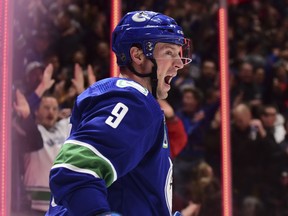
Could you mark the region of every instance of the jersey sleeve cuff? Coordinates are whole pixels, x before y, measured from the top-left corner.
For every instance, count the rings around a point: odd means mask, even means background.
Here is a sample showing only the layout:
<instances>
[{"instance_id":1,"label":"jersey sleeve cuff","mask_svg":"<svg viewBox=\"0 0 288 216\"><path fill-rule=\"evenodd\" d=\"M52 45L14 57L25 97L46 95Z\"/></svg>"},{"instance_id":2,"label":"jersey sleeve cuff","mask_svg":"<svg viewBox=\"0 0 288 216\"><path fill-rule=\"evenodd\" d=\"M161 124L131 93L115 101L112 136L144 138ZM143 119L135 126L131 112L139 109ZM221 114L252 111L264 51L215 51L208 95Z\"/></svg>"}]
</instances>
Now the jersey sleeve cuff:
<instances>
[{"instance_id":1,"label":"jersey sleeve cuff","mask_svg":"<svg viewBox=\"0 0 288 216\"><path fill-rule=\"evenodd\" d=\"M69 206L68 210L69 214L71 211L72 215L85 215L90 216L100 214L104 212L109 212L110 208L107 200L103 194L99 191L96 189L87 188L83 188L73 192L73 194L70 198L66 206Z\"/></svg>"}]
</instances>

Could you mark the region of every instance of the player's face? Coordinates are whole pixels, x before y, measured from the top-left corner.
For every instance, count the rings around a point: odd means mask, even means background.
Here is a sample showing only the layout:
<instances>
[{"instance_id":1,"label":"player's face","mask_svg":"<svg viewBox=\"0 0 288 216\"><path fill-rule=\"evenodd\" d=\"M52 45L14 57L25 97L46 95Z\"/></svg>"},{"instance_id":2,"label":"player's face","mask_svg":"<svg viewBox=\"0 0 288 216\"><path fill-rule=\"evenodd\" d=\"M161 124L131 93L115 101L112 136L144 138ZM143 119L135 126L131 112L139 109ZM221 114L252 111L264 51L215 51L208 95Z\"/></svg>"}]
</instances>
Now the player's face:
<instances>
[{"instance_id":1,"label":"player's face","mask_svg":"<svg viewBox=\"0 0 288 216\"><path fill-rule=\"evenodd\" d=\"M42 99L38 109L35 114L37 121L37 123L42 125L46 128L48 129L52 128L55 124L57 120L59 111L58 104L57 100L53 97L44 97Z\"/></svg>"},{"instance_id":2,"label":"player's face","mask_svg":"<svg viewBox=\"0 0 288 216\"><path fill-rule=\"evenodd\" d=\"M161 99L165 99L168 95L168 91L170 90L170 85L172 78L176 76L179 69L183 68L183 63L181 59L179 54L181 50L181 46L175 45L176 44L160 43L160 42L156 44L154 51L154 58L156 59L157 65L158 71L157 69L158 81L157 94L157 98Z\"/></svg>"}]
</instances>

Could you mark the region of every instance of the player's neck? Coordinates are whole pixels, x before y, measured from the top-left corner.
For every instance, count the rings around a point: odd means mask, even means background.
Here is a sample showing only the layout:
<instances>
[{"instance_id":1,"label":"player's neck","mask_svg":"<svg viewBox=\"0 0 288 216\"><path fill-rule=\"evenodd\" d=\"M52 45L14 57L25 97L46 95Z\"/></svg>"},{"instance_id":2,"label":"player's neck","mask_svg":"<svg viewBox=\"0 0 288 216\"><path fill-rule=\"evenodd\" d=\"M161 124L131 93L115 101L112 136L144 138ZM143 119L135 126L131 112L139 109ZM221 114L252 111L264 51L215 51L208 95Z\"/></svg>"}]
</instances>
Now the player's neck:
<instances>
[{"instance_id":1,"label":"player's neck","mask_svg":"<svg viewBox=\"0 0 288 216\"><path fill-rule=\"evenodd\" d=\"M152 78L148 77L140 77L136 75L129 71L130 72L126 72L122 73L122 71L119 76L121 78L126 78L131 79L135 81L147 89L151 92L151 83L150 79Z\"/></svg>"}]
</instances>

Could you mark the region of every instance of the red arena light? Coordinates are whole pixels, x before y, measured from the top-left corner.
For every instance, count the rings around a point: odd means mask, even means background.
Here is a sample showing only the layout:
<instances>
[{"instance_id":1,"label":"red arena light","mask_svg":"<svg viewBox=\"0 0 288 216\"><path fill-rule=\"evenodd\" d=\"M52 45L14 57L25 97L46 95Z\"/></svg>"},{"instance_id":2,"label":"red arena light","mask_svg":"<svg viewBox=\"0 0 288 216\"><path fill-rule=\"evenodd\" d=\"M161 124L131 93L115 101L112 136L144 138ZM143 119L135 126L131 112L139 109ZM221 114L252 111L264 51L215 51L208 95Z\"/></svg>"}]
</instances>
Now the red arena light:
<instances>
[{"instance_id":1,"label":"red arena light","mask_svg":"<svg viewBox=\"0 0 288 216\"><path fill-rule=\"evenodd\" d=\"M121 8L122 8L121 4L121 0L111 0L111 10L110 8L111 14L111 16L110 31L112 35L112 32L119 22L121 18ZM117 77L119 74L119 69L117 65L116 58L116 56L112 50L111 48L110 50L110 57L111 55L110 62L110 76L113 77ZM111 39L110 41L112 41Z\"/></svg>"},{"instance_id":2,"label":"red arena light","mask_svg":"<svg viewBox=\"0 0 288 216\"><path fill-rule=\"evenodd\" d=\"M222 124L221 128L222 146L222 194L223 216L232 216L232 192L231 169L231 162L230 139L230 115L229 92L229 82L228 59L228 51L227 28L227 8L225 0L220 0L219 17L219 45L220 55L219 59L220 69L220 79L221 101L221 114Z\"/></svg>"},{"instance_id":3,"label":"red arena light","mask_svg":"<svg viewBox=\"0 0 288 216\"><path fill-rule=\"evenodd\" d=\"M2 0L0 3L0 47L1 45L0 54L0 79L1 85L0 96L1 100L0 111L1 114L0 119L1 123L0 124L0 141L1 139L0 148L0 159L1 163L0 170L1 174L0 175L0 216L6 216L10 215L10 194L11 184L10 186L11 178L11 138L10 134L11 122L11 92L12 87L11 82L11 52L12 48L10 38L12 38L11 34L12 30L11 26L7 25L11 23L12 12L11 14L10 10L12 6L11 1L7 0Z\"/></svg>"}]
</instances>

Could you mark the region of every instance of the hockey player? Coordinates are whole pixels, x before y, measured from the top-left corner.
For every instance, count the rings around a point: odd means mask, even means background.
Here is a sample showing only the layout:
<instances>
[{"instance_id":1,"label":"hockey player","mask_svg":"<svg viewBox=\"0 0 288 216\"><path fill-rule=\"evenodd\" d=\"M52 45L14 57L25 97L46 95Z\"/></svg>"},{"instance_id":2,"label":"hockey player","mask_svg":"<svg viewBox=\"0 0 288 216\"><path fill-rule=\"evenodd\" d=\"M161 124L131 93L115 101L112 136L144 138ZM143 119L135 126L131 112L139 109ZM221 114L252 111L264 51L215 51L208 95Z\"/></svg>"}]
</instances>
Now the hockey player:
<instances>
[{"instance_id":1,"label":"hockey player","mask_svg":"<svg viewBox=\"0 0 288 216\"><path fill-rule=\"evenodd\" d=\"M162 14L150 11L134 11L126 14L115 28L112 35L112 48L117 57L117 62L120 67L120 76L116 78L110 78L98 81L78 96L73 109L71 119L72 126L70 135L63 146L50 172L50 187L53 196L51 202L50 209L45 216L81 216L110 215L110 212L116 212L124 216L172 216L172 165L169 155L169 146L166 127L163 113L156 99L166 99L172 78L176 76L178 70L191 61L190 55L184 56L189 47L189 40L185 39L181 27L171 18Z\"/></svg>"}]
</instances>

